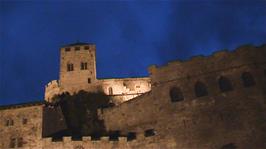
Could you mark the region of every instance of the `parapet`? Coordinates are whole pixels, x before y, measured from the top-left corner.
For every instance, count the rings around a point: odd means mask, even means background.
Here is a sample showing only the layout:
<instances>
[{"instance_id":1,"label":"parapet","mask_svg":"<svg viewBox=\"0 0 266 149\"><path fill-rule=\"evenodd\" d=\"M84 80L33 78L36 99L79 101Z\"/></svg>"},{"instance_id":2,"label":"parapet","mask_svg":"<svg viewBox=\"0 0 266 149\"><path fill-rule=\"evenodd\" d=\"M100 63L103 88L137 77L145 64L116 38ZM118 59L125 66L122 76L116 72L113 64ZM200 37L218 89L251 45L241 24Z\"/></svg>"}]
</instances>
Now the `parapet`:
<instances>
[{"instance_id":1,"label":"parapet","mask_svg":"<svg viewBox=\"0 0 266 149\"><path fill-rule=\"evenodd\" d=\"M70 136L65 136L60 140L62 141L54 141L52 137L44 138L42 139L46 142L62 142L66 143L74 141L80 141L84 142L89 141L93 142L98 141L96 142L109 141L114 141L123 142L127 142L127 137L118 137L118 140L114 140L112 139L108 136L103 136L97 139L91 139L94 137L90 136L83 136L79 139L76 139Z\"/></svg>"},{"instance_id":2,"label":"parapet","mask_svg":"<svg viewBox=\"0 0 266 149\"><path fill-rule=\"evenodd\" d=\"M10 105L0 106L0 110L13 109L20 108L29 107L36 106L40 106L44 105L44 102L42 101L38 101L34 102L31 102L18 104Z\"/></svg>"},{"instance_id":3,"label":"parapet","mask_svg":"<svg viewBox=\"0 0 266 149\"><path fill-rule=\"evenodd\" d=\"M151 76L152 84L155 84L159 82L164 82L172 79L176 79L176 75L179 78L185 78L192 75L204 75L204 73L221 71L227 69L238 67L246 65L250 65L255 63L257 64L265 62L266 50L266 46L264 45L258 47L250 45L245 45L239 47L232 51L224 50L218 51L213 53L209 56L203 56L201 55L192 57L188 60L182 61L178 60L170 62L165 65L161 66L157 66L153 65L148 68Z\"/></svg>"}]
</instances>

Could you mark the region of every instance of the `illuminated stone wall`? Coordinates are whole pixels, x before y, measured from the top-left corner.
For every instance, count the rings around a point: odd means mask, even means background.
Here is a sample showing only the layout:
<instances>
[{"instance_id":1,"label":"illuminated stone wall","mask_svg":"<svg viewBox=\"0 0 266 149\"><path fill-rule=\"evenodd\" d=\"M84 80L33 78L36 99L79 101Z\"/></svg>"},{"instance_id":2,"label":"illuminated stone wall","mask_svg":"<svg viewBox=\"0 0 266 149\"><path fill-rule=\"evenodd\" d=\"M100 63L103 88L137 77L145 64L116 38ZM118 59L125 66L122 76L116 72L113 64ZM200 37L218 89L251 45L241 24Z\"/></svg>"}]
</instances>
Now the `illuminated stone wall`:
<instances>
[{"instance_id":1,"label":"illuminated stone wall","mask_svg":"<svg viewBox=\"0 0 266 149\"><path fill-rule=\"evenodd\" d=\"M69 45L65 46L60 49L60 86L61 90L71 90L71 88L81 87L94 82L96 81L96 47L94 44L84 44L80 43L80 44ZM72 70L68 70L68 64L72 64L73 65L73 69ZM86 66L81 67L82 63L86 63Z\"/></svg>"},{"instance_id":2,"label":"illuminated stone wall","mask_svg":"<svg viewBox=\"0 0 266 149\"><path fill-rule=\"evenodd\" d=\"M165 66L159 67L154 66L150 67L150 75L152 79L152 90L148 93L133 99L118 106L99 112L108 130L115 130L120 131L124 136L130 132L142 132L146 130L153 129L159 137L164 138L168 137L174 140L175 148L180 149L189 149L193 148L202 149L218 149L228 146L244 149L255 148L266 148L265 138L266 122L265 118L266 114L266 45L259 47L247 46L241 47L232 52L218 52L211 56L207 57L195 57L188 61L182 62L172 62ZM222 76L227 78L232 85L230 89L226 91L222 91L219 81ZM195 87L198 82L202 82L207 90L207 94L201 96L197 96ZM253 77L253 84L248 78L248 83L244 83L243 74L248 73ZM179 92L177 92L178 96L175 96L178 100L171 99L171 89L178 88Z\"/></svg>"},{"instance_id":3,"label":"illuminated stone wall","mask_svg":"<svg viewBox=\"0 0 266 149\"><path fill-rule=\"evenodd\" d=\"M150 91L151 86L150 79L146 77L140 78L130 78L96 79L96 46L93 44L79 43L65 46L60 49L60 77L59 81L54 80L49 83L45 86L45 100L51 103L53 96L61 94L65 92L72 94L79 92L80 90L84 90L90 92L103 92L113 97L115 103L121 103L128 100L138 96L146 92ZM86 63L87 66L85 70L81 68L81 63ZM68 71L68 64L73 64L73 70Z\"/></svg>"},{"instance_id":4,"label":"illuminated stone wall","mask_svg":"<svg viewBox=\"0 0 266 149\"><path fill-rule=\"evenodd\" d=\"M173 139L165 138L161 138L157 136L153 136L145 137L143 133L141 134L137 134L136 138L133 140L128 140L127 137L118 137L118 139L117 140L113 140L109 137L105 136L102 137L97 140L93 140L90 136L87 136L83 137L79 140L72 139L71 137L63 137L62 140L54 140L51 138L44 138L42 139L43 149L161 149L176 149L174 143L175 143Z\"/></svg>"},{"instance_id":5,"label":"illuminated stone wall","mask_svg":"<svg viewBox=\"0 0 266 149\"><path fill-rule=\"evenodd\" d=\"M103 136L98 140L83 136L81 140L71 139L71 137L63 137L61 141L50 138L41 138L42 124L42 105L22 106L20 105L7 108L0 107L0 138L0 148L6 149L10 144L10 139L14 137L18 138L22 136L25 141L22 148L42 149L83 149L88 148L107 149L111 148L136 149L152 149L156 148L171 149L223 149L228 148L233 149L237 148L242 149L262 149L266 148L265 138L266 124L266 45L258 47L250 46L243 46L232 52L222 51L214 53L212 56L204 57L195 57L190 60L182 62L178 61L172 62L160 67L155 66L151 66L149 70L151 81L151 87L149 78L139 78L107 79L97 80L90 85L84 86L84 90L91 91L102 91L111 96L117 97L141 92L138 97L131 99L111 108L98 110L99 117L103 120L107 130L119 132L118 141ZM63 92L60 87L60 82L56 82L49 83L48 88L52 94L58 92L52 90L60 88L59 92ZM6 121L11 118L14 120L13 125L6 127ZM24 117L29 118L27 125L21 123ZM133 139L129 139L132 132L137 136ZM70 89L71 94L77 91ZM112 87L112 92L110 92L110 87Z\"/></svg>"},{"instance_id":6,"label":"illuminated stone wall","mask_svg":"<svg viewBox=\"0 0 266 149\"><path fill-rule=\"evenodd\" d=\"M41 148L42 146L41 140L42 136L42 104L24 104L26 105L22 105L7 107L8 108L2 107L0 109L0 149L15 148L36 149ZM14 145L12 148L12 139L14 139ZM21 140L19 139L22 138Z\"/></svg>"},{"instance_id":7,"label":"illuminated stone wall","mask_svg":"<svg viewBox=\"0 0 266 149\"><path fill-rule=\"evenodd\" d=\"M46 101L50 102L52 101L52 97L55 95L59 95L61 93L60 91L59 82L56 80L54 80L50 82L45 86L45 97Z\"/></svg>"}]
</instances>

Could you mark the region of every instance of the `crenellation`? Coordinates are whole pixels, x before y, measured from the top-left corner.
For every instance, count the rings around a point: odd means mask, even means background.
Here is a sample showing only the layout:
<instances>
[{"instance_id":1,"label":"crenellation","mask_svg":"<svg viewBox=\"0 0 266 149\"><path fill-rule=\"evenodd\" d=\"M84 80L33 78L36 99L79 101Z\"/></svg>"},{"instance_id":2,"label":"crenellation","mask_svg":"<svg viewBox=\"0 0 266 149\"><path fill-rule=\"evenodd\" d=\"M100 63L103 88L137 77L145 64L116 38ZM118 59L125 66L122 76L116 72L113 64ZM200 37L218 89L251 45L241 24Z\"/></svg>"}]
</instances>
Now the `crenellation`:
<instances>
[{"instance_id":1,"label":"crenellation","mask_svg":"<svg viewBox=\"0 0 266 149\"><path fill-rule=\"evenodd\" d=\"M107 95L113 96L114 103L118 104L136 97L150 90L150 80L148 77L138 78L128 78L106 79L97 79L96 74L96 48L95 44L77 43L64 46L60 49L60 76L58 82L54 81L51 82L46 85L45 92L45 98L47 102L52 102L54 96L67 92L72 95L82 90L90 92L103 92ZM138 89L136 89L136 85L139 85ZM123 84L127 84L126 86Z\"/></svg>"},{"instance_id":2,"label":"crenellation","mask_svg":"<svg viewBox=\"0 0 266 149\"><path fill-rule=\"evenodd\" d=\"M73 138L70 136L66 136L64 137L63 138L63 142L65 143L73 141Z\"/></svg>"},{"instance_id":3,"label":"crenellation","mask_svg":"<svg viewBox=\"0 0 266 149\"><path fill-rule=\"evenodd\" d=\"M91 141L91 136L83 136L82 139L82 141Z\"/></svg>"},{"instance_id":4,"label":"crenellation","mask_svg":"<svg viewBox=\"0 0 266 149\"><path fill-rule=\"evenodd\" d=\"M83 149L87 148L96 149L137 149L141 148L185 149L221 149L226 147L246 149L261 149L266 148L265 138L266 122L266 102L265 98L266 80L266 45L256 47L247 45L239 47L234 51L220 51L205 57L197 56L186 61L174 61L160 67L153 65L149 67L149 77L133 78L97 79L95 66L92 70L96 74L91 74L90 71L83 73L81 69L76 72L66 72L67 67L60 70L60 79L49 82L45 87L45 97L47 101L52 102L52 96L67 92L71 95L76 94L80 89L89 92L102 92L116 100L117 104L112 107L97 110L98 119L103 121L105 132L100 137L88 136L72 137L67 133L59 136L53 135L68 129L61 108L47 105L43 103L32 103L0 107L0 149L10 148L10 144L14 143L14 148L37 149ZM95 45L81 43L64 46L61 50L61 59L78 61L92 56L85 52L95 49ZM79 80L88 73L92 76L96 76L90 83ZM20 147L21 137L25 143ZM74 63L74 71L76 67L78 63ZM90 61L95 64L95 60Z\"/></svg>"}]
</instances>

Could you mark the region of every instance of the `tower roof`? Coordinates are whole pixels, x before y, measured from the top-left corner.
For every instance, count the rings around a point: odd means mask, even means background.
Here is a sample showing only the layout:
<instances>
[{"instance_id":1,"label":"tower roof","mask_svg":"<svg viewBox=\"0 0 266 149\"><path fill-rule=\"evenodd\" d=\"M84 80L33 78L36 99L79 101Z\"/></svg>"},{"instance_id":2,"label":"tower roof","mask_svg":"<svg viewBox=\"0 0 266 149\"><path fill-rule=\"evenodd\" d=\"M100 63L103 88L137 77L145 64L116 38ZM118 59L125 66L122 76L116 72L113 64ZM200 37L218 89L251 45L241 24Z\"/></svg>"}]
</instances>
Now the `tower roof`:
<instances>
[{"instance_id":1,"label":"tower roof","mask_svg":"<svg viewBox=\"0 0 266 149\"><path fill-rule=\"evenodd\" d=\"M78 42L74 43L61 46L63 47L76 46L89 45L94 45L94 43L89 43L81 42Z\"/></svg>"}]
</instances>

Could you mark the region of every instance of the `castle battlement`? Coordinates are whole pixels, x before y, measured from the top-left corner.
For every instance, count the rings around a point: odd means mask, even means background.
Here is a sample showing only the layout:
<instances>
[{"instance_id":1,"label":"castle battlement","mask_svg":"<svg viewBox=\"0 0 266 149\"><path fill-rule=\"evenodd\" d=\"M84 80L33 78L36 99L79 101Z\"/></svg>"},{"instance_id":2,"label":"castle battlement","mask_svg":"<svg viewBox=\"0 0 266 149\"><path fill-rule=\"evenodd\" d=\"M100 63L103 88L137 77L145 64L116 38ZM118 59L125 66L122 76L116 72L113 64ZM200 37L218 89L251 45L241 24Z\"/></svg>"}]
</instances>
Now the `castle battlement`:
<instances>
[{"instance_id":1,"label":"castle battlement","mask_svg":"<svg viewBox=\"0 0 266 149\"><path fill-rule=\"evenodd\" d=\"M80 141L84 142L88 141L95 142L104 142L108 141L112 142L116 141L114 142L128 142L127 137L123 137L121 136L116 138L118 139L113 139L109 136L103 136L97 139L92 139L92 136L84 136L79 139L76 139L70 136L65 136L63 137L61 138L63 139L56 139L56 140L51 137L43 138L43 140L45 143L60 142L65 143L75 141Z\"/></svg>"},{"instance_id":2,"label":"castle battlement","mask_svg":"<svg viewBox=\"0 0 266 149\"><path fill-rule=\"evenodd\" d=\"M83 89L88 92L99 90L110 97L122 99L120 103L112 107L91 111L87 109L74 112L80 104L65 103L65 110L59 106L44 106L44 103L33 103L0 107L0 134L0 149L13 148L56 149L145 149L223 149L227 148L234 149L266 148L265 138L266 122L266 91L266 45L258 46L242 46L233 51L224 50L216 52L209 56L197 56L185 61L174 61L162 66L153 65L149 67L150 76L142 78L128 78L96 79L95 52L88 49L96 47L88 44L80 43L66 46L61 48L60 79L49 82L45 87L46 100L61 93L67 92L72 95ZM72 128L82 128L80 134L86 134L86 127L94 129L89 123L94 123L94 117L101 122L101 131L93 130L104 136L87 136L79 137L65 136L71 132L75 135L79 135L78 131L73 131ZM87 104L85 99L81 104ZM88 121L82 120L86 117ZM68 107L72 110L67 111Z\"/></svg>"},{"instance_id":3,"label":"castle battlement","mask_svg":"<svg viewBox=\"0 0 266 149\"><path fill-rule=\"evenodd\" d=\"M133 143L134 145L136 140L128 142L127 139L127 137L118 137L118 139L116 140L111 140L110 137L104 136L97 140L93 140L92 141L91 136L83 136L81 140L77 140L72 138L73 137L62 137L64 138L60 141L53 141L52 138L44 138L42 139L43 149L47 149L66 148L75 148L80 149L91 148L95 149L98 148L113 149L111 148L124 149L129 149L133 148L129 146Z\"/></svg>"},{"instance_id":4,"label":"castle battlement","mask_svg":"<svg viewBox=\"0 0 266 149\"><path fill-rule=\"evenodd\" d=\"M235 68L244 67L249 67L253 65L265 63L266 45L262 45L258 47L250 45L241 46L236 49L232 51L224 50L216 52L208 56L195 56L188 60L182 61L178 60L170 62L165 65L161 66L152 65L148 68L152 82L152 84L157 84L161 82L166 82L170 80L181 79L187 79L202 75L202 76L207 75L210 73L217 73L221 72L230 71Z\"/></svg>"},{"instance_id":5,"label":"castle battlement","mask_svg":"<svg viewBox=\"0 0 266 149\"><path fill-rule=\"evenodd\" d=\"M45 99L49 102L52 98L53 96L61 94L60 93L60 85L58 80L52 80L52 81L48 83L45 87Z\"/></svg>"},{"instance_id":6,"label":"castle battlement","mask_svg":"<svg viewBox=\"0 0 266 149\"><path fill-rule=\"evenodd\" d=\"M243 45L236 48L235 50L231 51L227 50L227 49L216 51L211 54L207 56L201 55L196 55L186 60L174 60L169 62L164 65L160 66L154 65L152 65L148 68L150 69L154 68L154 67L158 69L162 69L166 67L182 65L190 65L200 63L208 63L209 65L212 64L208 62L212 61L210 62L217 62L222 58L226 57L227 59L231 58L235 58L240 57L237 59L235 59L235 61L239 60L239 59L244 57L247 58L253 58L258 56L257 53L257 51L262 51L259 49L263 49L266 48L266 44L264 44L258 47L251 45ZM262 52L264 52L263 50Z\"/></svg>"},{"instance_id":7,"label":"castle battlement","mask_svg":"<svg viewBox=\"0 0 266 149\"><path fill-rule=\"evenodd\" d=\"M59 81L57 80L53 80L51 81L44 87L48 88L59 87Z\"/></svg>"},{"instance_id":8,"label":"castle battlement","mask_svg":"<svg viewBox=\"0 0 266 149\"><path fill-rule=\"evenodd\" d=\"M97 79L96 72L96 48L95 44L87 43L76 43L72 44L66 45L60 48L60 73L58 81L54 80L48 83L45 87L45 101L52 102L54 96L67 92L71 95L77 93L82 90L89 92L102 92L113 97L114 103L118 104L136 97L146 92L150 91L151 86L149 77L119 78Z\"/></svg>"}]
</instances>

